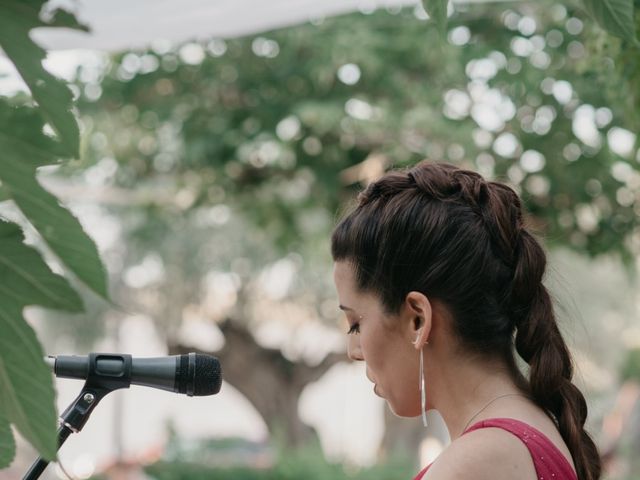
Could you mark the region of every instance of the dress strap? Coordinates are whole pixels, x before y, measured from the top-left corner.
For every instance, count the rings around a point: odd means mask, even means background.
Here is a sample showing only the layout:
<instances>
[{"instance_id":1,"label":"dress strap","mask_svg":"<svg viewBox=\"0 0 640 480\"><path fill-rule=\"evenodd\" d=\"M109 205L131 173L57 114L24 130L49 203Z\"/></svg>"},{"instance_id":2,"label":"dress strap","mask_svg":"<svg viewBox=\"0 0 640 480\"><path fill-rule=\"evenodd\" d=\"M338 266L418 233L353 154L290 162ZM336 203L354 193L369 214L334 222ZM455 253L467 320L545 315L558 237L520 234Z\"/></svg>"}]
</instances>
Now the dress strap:
<instances>
[{"instance_id":1,"label":"dress strap","mask_svg":"<svg viewBox=\"0 0 640 480\"><path fill-rule=\"evenodd\" d=\"M477 422L465 430L462 435L483 428L499 428L508 431L521 440L529 450L539 480L577 480L577 474L567 459L557 447L542 432L523 422L510 418L495 418ZM421 480L428 471L431 463L417 474L414 480Z\"/></svg>"},{"instance_id":2,"label":"dress strap","mask_svg":"<svg viewBox=\"0 0 640 480\"><path fill-rule=\"evenodd\" d=\"M512 418L496 418L479 421L468 428L463 432L463 435L472 431L484 428L499 428L508 431L521 440L529 450L539 479L542 480L577 480L577 475L573 468L567 459L551 440L541 432L528 424Z\"/></svg>"}]
</instances>

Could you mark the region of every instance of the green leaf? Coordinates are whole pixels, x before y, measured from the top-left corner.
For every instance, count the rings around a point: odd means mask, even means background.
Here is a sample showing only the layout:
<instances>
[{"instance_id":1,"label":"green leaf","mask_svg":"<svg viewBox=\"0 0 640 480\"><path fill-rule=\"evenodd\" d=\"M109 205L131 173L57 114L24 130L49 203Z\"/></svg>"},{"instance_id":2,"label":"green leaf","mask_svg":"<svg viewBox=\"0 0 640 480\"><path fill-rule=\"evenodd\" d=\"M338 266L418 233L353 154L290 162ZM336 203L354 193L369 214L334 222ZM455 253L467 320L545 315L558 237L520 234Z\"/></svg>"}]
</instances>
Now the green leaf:
<instances>
[{"instance_id":1,"label":"green leaf","mask_svg":"<svg viewBox=\"0 0 640 480\"><path fill-rule=\"evenodd\" d=\"M447 22L447 14L448 0L423 0L423 7L428 14L435 23L438 30L443 38L446 38Z\"/></svg>"},{"instance_id":2,"label":"green leaf","mask_svg":"<svg viewBox=\"0 0 640 480\"><path fill-rule=\"evenodd\" d=\"M14 437L8 421L2 414L2 408L0 405L0 469L8 467L11 463L15 455L16 446Z\"/></svg>"},{"instance_id":3,"label":"green leaf","mask_svg":"<svg viewBox=\"0 0 640 480\"><path fill-rule=\"evenodd\" d=\"M76 218L59 204L56 198L43 189L36 179L36 167L57 163L57 157L79 156L79 128L72 110L73 96L65 83L48 73L41 65L46 53L30 39L29 34L33 28L46 26L67 27L86 29L68 12L57 10L51 14L49 23L42 22L40 15L45 0L5 0L0 3L0 46L12 62L30 89L39 109L10 105L6 99L0 99L0 199L11 198L67 267L96 292L106 298L106 276L95 245L82 229ZM11 460L15 451L9 423L13 423L26 439L48 460L54 459L57 451L55 400L52 377L43 360L43 352L35 334L21 314L26 305L38 305L77 312L82 310L82 301L65 279L52 273L37 251L25 245L18 226L0 221L0 416L0 467ZM55 139L44 134L45 126L51 127L56 135Z\"/></svg>"},{"instance_id":4,"label":"green leaf","mask_svg":"<svg viewBox=\"0 0 640 480\"><path fill-rule=\"evenodd\" d=\"M585 6L588 11L605 30L614 35L627 40L637 45L636 30L634 19L634 0L584 0Z\"/></svg>"},{"instance_id":5,"label":"green leaf","mask_svg":"<svg viewBox=\"0 0 640 480\"><path fill-rule=\"evenodd\" d=\"M0 358L0 403L3 407L5 416L39 452L44 457L50 460L55 458L57 450L55 396L51 374L43 359L43 351L34 332L22 316L22 309L17 301L4 293L0 293Z\"/></svg>"},{"instance_id":6,"label":"green leaf","mask_svg":"<svg viewBox=\"0 0 640 480\"><path fill-rule=\"evenodd\" d=\"M56 452L56 418L52 375L43 360L44 354L34 332L22 316L23 307L30 305L37 305L76 312L82 310L82 301L66 280L51 271L37 251L23 243L23 236L19 227L12 223L0 221L0 277L3 281L0 285L0 369L0 416L13 423L29 442L47 459L54 459ZM11 440L3 429L0 421L0 447L9 446ZM4 449L0 455L5 458Z\"/></svg>"},{"instance_id":7,"label":"green leaf","mask_svg":"<svg viewBox=\"0 0 640 480\"><path fill-rule=\"evenodd\" d=\"M10 196L7 190L0 184L0 202L4 202L5 201L10 200Z\"/></svg>"},{"instance_id":8,"label":"green leaf","mask_svg":"<svg viewBox=\"0 0 640 480\"><path fill-rule=\"evenodd\" d=\"M33 42L29 36L29 32L32 28L47 26L71 26L70 14L56 12L53 18L54 23L50 25L40 21L39 13L46 0L5 0L0 3L0 45L29 87L35 100L41 108L44 116L58 136L66 156L78 157L79 151L79 129L74 115L71 111L72 103L72 93L64 82L53 76L44 69L42 61L45 57L45 51Z\"/></svg>"},{"instance_id":9,"label":"green leaf","mask_svg":"<svg viewBox=\"0 0 640 480\"><path fill-rule=\"evenodd\" d=\"M60 205L55 197L41 187L35 177L35 166L21 160L29 154L20 148L20 144L0 135L0 180L8 191L12 199L45 240L50 248L71 271L89 287L104 298L108 298L106 282L106 274L95 244L84 232L78 220L67 210Z\"/></svg>"},{"instance_id":10,"label":"green leaf","mask_svg":"<svg viewBox=\"0 0 640 480\"><path fill-rule=\"evenodd\" d=\"M0 277L4 281L0 283L0 298L12 303L19 307L36 304L45 307L75 312L80 312L83 308L82 300L76 292L71 288L66 279L52 272L36 250L23 244L23 238L20 229L17 225L0 220Z\"/></svg>"},{"instance_id":11,"label":"green leaf","mask_svg":"<svg viewBox=\"0 0 640 480\"><path fill-rule=\"evenodd\" d=\"M22 161L30 163L35 166L41 166L59 163L58 157L62 157L66 154L58 141L42 133L46 123L37 108L11 105L0 97L0 135L7 146L12 143L12 148L24 154Z\"/></svg>"}]
</instances>

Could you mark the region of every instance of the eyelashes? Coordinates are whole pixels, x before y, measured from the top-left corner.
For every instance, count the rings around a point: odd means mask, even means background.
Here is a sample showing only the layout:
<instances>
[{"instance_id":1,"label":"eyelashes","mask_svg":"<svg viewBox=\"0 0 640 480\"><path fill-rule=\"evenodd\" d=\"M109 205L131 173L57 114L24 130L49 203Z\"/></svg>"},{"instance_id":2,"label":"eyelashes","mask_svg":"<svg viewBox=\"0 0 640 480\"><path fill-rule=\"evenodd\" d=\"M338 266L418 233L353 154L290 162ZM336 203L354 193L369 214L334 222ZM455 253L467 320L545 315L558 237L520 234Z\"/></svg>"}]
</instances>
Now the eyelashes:
<instances>
[{"instance_id":1,"label":"eyelashes","mask_svg":"<svg viewBox=\"0 0 640 480\"><path fill-rule=\"evenodd\" d=\"M360 327L359 323L355 323L351 325L349 330L348 330L347 334L352 334L361 332L360 331Z\"/></svg>"}]
</instances>

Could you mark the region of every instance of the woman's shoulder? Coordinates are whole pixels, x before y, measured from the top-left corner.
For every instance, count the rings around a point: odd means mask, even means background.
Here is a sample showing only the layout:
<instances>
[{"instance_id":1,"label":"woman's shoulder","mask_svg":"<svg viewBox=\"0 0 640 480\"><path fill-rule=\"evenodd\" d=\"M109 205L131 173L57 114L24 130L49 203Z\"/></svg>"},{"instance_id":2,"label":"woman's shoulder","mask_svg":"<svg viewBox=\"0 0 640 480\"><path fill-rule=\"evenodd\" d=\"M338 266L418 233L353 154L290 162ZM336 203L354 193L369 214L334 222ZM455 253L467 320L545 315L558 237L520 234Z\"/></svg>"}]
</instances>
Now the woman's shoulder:
<instances>
[{"instance_id":1,"label":"woman's shoulder","mask_svg":"<svg viewBox=\"0 0 640 480\"><path fill-rule=\"evenodd\" d=\"M495 427L488 427L468 432L458 438L447 447L430 467L422 480L444 480L464 478L473 478L479 480L509 480L516 478L523 480L537 480L536 471L528 449L525 444L506 430Z\"/></svg>"}]
</instances>

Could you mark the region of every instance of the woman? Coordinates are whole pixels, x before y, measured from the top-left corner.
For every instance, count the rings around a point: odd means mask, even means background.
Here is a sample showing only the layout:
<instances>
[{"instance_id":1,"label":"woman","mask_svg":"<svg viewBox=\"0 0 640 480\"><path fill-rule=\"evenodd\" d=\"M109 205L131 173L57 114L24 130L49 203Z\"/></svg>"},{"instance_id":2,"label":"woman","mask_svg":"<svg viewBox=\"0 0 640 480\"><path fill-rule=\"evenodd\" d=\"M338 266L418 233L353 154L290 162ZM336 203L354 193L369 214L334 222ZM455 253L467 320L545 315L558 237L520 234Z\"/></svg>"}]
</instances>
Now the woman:
<instances>
[{"instance_id":1,"label":"woman","mask_svg":"<svg viewBox=\"0 0 640 480\"><path fill-rule=\"evenodd\" d=\"M446 422L452 441L435 462L421 471L415 479L432 480L466 479L595 480L600 477L600 459L594 443L584 429L587 409L584 397L572 382L571 357L557 326L549 294L542 283L546 260L544 251L524 225L521 204L516 192L502 183L485 181L479 174L446 164L423 162L407 171L390 172L359 194L357 207L338 224L332 236L332 254L335 264L334 277L341 307L349 323L349 357L366 362L367 377L375 384L374 392L385 399L395 414L405 417L422 415L426 425L425 409L437 409ZM528 364L528 380L517 367L514 351Z\"/></svg>"}]
</instances>

